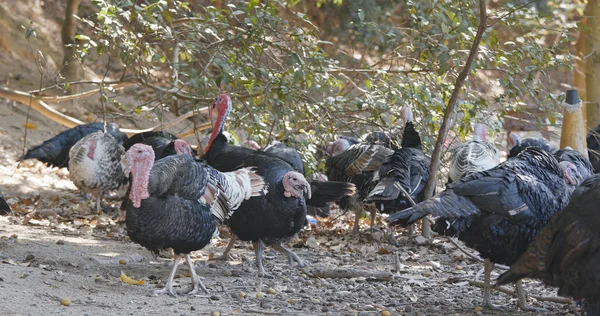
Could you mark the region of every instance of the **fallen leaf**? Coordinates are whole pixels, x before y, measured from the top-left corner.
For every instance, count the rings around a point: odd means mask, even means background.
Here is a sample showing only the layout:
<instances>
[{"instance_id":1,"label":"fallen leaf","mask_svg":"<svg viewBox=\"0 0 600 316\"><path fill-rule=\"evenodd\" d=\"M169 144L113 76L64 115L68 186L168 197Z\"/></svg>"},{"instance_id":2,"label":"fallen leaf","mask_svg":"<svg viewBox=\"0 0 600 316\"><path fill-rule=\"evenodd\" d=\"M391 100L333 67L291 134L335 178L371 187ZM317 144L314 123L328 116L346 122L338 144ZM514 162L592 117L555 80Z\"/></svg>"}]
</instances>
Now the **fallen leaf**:
<instances>
[{"instance_id":1,"label":"fallen leaf","mask_svg":"<svg viewBox=\"0 0 600 316\"><path fill-rule=\"evenodd\" d=\"M131 278L126 275L121 271L120 280L125 283L133 285L142 285L145 283L144 280L136 280Z\"/></svg>"},{"instance_id":2,"label":"fallen leaf","mask_svg":"<svg viewBox=\"0 0 600 316\"><path fill-rule=\"evenodd\" d=\"M34 124L30 122L23 124L23 128L24 126L25 128L33 130L37 130L37 126Z\"/></svg>"}]
</instances>

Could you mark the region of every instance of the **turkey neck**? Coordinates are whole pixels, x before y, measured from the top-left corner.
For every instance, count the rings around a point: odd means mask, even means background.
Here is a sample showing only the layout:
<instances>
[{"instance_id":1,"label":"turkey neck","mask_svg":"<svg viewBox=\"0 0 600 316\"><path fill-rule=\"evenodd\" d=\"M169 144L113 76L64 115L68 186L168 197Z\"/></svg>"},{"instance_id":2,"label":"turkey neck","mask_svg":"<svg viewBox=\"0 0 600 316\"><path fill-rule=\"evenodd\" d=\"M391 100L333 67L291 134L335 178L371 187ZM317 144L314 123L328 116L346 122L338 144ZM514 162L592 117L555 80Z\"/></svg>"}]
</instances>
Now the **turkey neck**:
<instances>
[{"instance_id":1,"label":"turkey neck","mask_svg":"<svg viewBox=\"0 0 600 316\"><path fill-rule=\"evenodd\" d=\"M205 153L208 153L211 147L213 142L217 136L223 132L224 128L224 123L227 118L228 114L227 112L225 113L219 113L215 126L217 128L213 128L213 130L207 146L205 149Z\"/></svg>"},{"instance_id":2,"label":"turkey neck","mask_svg":"<svg viewBox=\"0 0 600 316\"><path fill-rule=\"evenodd\" d=\"M141 200L146 199L150 196L148 192L148 187L150 171L153 164L153 160L147 159L141 161L136 161L131 169L131 188L129 197L132 202L135 208L139 208L141 204Z\"/></svg>"},{"instance_id":3,"label":"turkey neck","mask_svg":"<svg viewBox=\"0 0 600 316\"><path fill-rule=\"evenodd\" d=\"M474 128L474 133L473 140L478 141L486 141L487 139L487 129L485 125L480 123L477 123Z\"/></svg>"}]
</instances>

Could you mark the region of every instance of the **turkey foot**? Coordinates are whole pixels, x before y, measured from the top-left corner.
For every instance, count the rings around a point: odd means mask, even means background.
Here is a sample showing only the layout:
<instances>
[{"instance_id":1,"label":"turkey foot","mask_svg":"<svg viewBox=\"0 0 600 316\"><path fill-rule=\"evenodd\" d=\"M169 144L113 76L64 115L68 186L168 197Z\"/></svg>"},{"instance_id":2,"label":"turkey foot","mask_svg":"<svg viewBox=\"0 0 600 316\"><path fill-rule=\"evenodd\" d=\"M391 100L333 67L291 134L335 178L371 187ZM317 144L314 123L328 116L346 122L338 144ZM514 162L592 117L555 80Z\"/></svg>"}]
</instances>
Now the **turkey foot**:
<instances>
[{"instance_id":1,"label":"turkey foot","mask_svg":"<svg viewBox=\"0 0 600 316\"><path fill-rule=\"evenodd\" d=\"M200 277L197 274L195 270L194 265L189 254L186 254L185 257L188 267L191 272L192 276L193 289L187 294L191 295L195 294L201 289L207 294L209 294L209 292L203 284Z\"/></svg>"},{"instance_id":2,"label":"turkey foot","mask_svg":"<svg viewBox=\"0 0 600 316\"><path fill-rule=\"evenodd\" d=\"M228 244L225 250L221 256L217 258L217 260L228 261L233 260L233 258L230 253L230 252L238 238L237 237L235 234L232 234Z\"/></svg>"},{"instance_id":3,"label":"turkey foot","mask_svg":"<svg viewBox=\"0 0 600 316\"><path fill-rule=\"evenodd\" d=\"M503 309L506 306L497 306L492 304L490 298L492 290L491 283L491 274L494 264L488 259L484 259L484 277L483 298L482 307L486 309L497 310Z\"/></svg>"},{"instance_id":4,"label":"turkey foot","mask_svg":"<svg viewBox=\"0 0 600 316\"><path fill-rule=\"evenodd\" d=\"M275 278L269 274L266 273L264 267L262 263L262 259L264 250L264 243L259 238L258 242L253 242L253 247L255 251L258 271L258 277L268 278L273 279L271 278Z\"/></svg>"},{"instance_id":5,"label":"turkey foot","mask_svg":"<svg viewBox=\"0 0 600 316\"><path fill-rule=\"evenodd\" d=\"M306 265L295 253L288 249L282 246L281 243L275 243L273 246L276 250L288 256L288 262L290 266L294 266L294 262L298 262L298 267L301 268L305 267Z\"/></svg>"},{"instance_id":6,"label":"turkey foot","mask_svg":"<svg viewBox=\"0 0 600 316\"><path fill-rule=\"evenodd\" d=\"M519 308L523 311L529 311L541 313L544 312L548 312L548 310L543 308L538 308L531 306L527 305L527 294L523 287L522 280L518 280L515 285L518 301L517 303Z\"/></svg>"},{"instance_id":7,"label":"turkey foot","mask_svg":"<svg viewBox=\"0 0 600 316\"><path fill-rule=\"evenodd\" d=\"M181 254L176 254L172 269L169 277L166 284L165 285L162 289L154 291L154 294L167 294L172 296L175 297L176 295L173 291L173 281L179 264L181 260L182 256Z\"/></svg>"}]
</instances>

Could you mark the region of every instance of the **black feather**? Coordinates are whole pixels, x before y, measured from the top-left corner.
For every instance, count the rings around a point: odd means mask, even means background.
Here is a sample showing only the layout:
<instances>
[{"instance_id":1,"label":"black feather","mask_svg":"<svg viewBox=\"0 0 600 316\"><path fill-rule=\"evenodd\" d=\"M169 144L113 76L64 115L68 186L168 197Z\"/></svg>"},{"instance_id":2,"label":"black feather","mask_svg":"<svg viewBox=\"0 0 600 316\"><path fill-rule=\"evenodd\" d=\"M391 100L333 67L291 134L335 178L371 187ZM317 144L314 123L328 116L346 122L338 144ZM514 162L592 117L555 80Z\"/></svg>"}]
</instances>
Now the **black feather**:
<instances>
[{"instance_id":1,"label":"black feather","mask_svg":"<svg viewBox=\"0 0 600 316\"><path fill-rule=\"evenodd\" d=\"M29 149L25 155L19 160L36 159L52 166L60 168L67 167L69 162L69 152L72 146L76 144L79 140L88 135L95 132L104 130L104 125L101 123L91 123L77 126L73 128L66 130L36 146ZM127 140L127 136L120 132L118 128L109 123L107 130L120 144Z\"/></svg>"}]
</instances>

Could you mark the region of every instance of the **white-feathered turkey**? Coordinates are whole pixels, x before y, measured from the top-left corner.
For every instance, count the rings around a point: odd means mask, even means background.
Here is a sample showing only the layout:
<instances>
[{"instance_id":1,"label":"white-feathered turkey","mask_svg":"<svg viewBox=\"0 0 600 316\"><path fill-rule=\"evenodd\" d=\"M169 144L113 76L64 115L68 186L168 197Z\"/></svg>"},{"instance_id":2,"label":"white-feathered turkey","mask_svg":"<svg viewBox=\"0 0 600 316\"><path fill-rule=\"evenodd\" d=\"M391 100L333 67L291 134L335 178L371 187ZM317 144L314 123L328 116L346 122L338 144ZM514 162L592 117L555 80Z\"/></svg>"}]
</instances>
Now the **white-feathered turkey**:
<instances>
[{"instance_id":1,"label":"white-feathered turkey","mask_svg":"<svg viewBox=\"0 0 600 316\"><path fill-rule=\"evenodd\" d=\"M494 145L486 140L487 136L487 127L483 124L479 123L475 125L474 134L471 140L459 145L452 150L452 157L450 165L449 178L449 183L456 182L464 176L477 172L487 170L497 166L500 162L500 152Z\"/></svg>"},{"instance_id":2,"label":"white-feathered turkey","mask_svg":"<svg viewBox=\"0 0 600 316\"><path fill-rule=\"evenodd\" d=\"M89 193L96 197L96 210L100 212L100 200L105 193L110 191L119 190L124 195L128 186L128 178L124 172L124 161L122 162L125 152L124 148L110 134L98 131L88 135L77 142L69 151L69 164L70 178L76 187L85 193Z\"/></svg>"}]
</instances>

